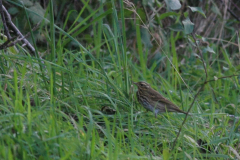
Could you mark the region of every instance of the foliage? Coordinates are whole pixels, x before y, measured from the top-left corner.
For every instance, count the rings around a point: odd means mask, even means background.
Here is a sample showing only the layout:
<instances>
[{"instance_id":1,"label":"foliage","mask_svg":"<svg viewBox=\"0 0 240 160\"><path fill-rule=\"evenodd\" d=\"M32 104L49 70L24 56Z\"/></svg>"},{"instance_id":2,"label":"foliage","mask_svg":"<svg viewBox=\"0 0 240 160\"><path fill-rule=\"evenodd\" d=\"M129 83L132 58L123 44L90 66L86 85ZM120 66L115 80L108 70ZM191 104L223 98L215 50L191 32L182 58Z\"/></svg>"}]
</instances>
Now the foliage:
<instances>
[{"instance_id":1,"label":"foliage","mask_svg":"<svg viewBox=\"0 0 240 160\"><path fill-rule=\"evenodd\" d=\"M65 0L39 1L25 0L21 2L17 0L7 0L5 4L12 15L13 21L23 33L29 32L33 26L28 26L27 19L34 25L42 20L39 30L34 33L35 39L28 38L31 42L35 41L43 59L44 64L36 57L31 57L25 49L19 45L0 52L0 89L1 93L0 106L0 118L1 122L0 131L0 159L185 159L237 159L239 155L240 128L239 113L239 76L232 75L239 75L239 36L237 30L239 22L226 11L240 12L237 7L225 5L220 1L180 1L176 0L154 1L97 1L69 1ZM209 81L201 91L194 104L189 117L184 125L176 146L172 146L185 115L173 113L162 114L155 118L153 113L147 112L136 102L135 97L136 88L132 85L132 81L147 81L155 89L179 106L184 111L188 110L198 90L203 83L206 76L203 64L205 62ZM197 45L203 54L202 61ZM196 36L197 44L192 36ZM0 28L3 34L2 24Z\"/></svg>"}]
</instances>

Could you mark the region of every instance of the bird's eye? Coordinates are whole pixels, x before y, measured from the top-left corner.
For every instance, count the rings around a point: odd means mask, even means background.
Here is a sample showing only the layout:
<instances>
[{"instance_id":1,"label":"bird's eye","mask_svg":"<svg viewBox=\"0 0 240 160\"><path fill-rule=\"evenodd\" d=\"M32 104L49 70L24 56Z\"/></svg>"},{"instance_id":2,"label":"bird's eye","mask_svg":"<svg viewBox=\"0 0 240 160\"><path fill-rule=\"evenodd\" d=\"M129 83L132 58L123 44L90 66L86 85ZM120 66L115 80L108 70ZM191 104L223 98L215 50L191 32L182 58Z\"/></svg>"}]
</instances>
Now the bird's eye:
<instances>
[{"instance_id":1,"label":"bird's eye","mask_svg":"<svg viewBox=\"0 0 240 160\"><path fill-rule=\"evenodd\" d=\"M140 85L143 86L145 85L141 83Z\"/></svg>"}]
</instances>

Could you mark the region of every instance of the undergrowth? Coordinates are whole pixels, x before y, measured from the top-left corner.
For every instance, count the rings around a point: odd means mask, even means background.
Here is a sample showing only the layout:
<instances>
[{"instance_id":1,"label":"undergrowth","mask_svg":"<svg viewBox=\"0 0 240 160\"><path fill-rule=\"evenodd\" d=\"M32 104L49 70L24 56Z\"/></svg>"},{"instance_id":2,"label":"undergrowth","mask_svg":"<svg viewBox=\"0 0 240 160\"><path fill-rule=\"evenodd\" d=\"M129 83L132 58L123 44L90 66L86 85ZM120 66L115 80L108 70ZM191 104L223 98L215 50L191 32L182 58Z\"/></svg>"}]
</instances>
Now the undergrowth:
<instances>
[{"instance_id":1,"label":"undergrowth","mask_svg":"<svg viewBox=\"0 0 240 160\"><path fill-rule=\"evenodd\" d=\"M156 32L153 27L146 24L143 15L143 10L122 1L117 2L113 1L102 3L95 9L86 2L77 16L82 18L80 22L76 20L72 26L67 26L71 12L61 27L55 25L53 17L42 17L47 25L42 25L40 29L45 35L48 50L43 53L41 46L39 49L43 56L41 60L36 57L30 56L26 50L19 45L1 51L0 56L0 90L1 94L0 105L0 159L7 159L146 159L237 159L239 155L239 124L239 61L235 60L239 53L238 47L239 35L233 32L226 46L224 41L209 41L208 51L204 52L205 47L199 42L205 37L197 36L204 61L200 58L198 50L191 35L163 28ZM174 113L164 113L155 117L153 113L145 111L137 102L135 94L137 88L133 87L132 82L145 81L158 91L186 112L189 108L199 88L203 86L206 70L208 74L208 81L196 99L179 136L176 146L172 146L184 119L186 115ZM157 14L156 21L164 27L163 16ZM174 23L174 12L167 17ZM11 2L19 8L22 4ZM133 20L127 20L131 15L135 15ZM134 29L134 33L128 34L130 28ZM49 7L48 11L53 13L53 8ZM196 14L187 12L191 17ZM203 63L207 64L205 72ZM27 7L27 13L32 13ZM1 24L1 33L4 28ZM75 39L80 36L80 41ZM210 32L207 37L211 37ZM1 44L5 41L1 40Z\"/></svg>"}]
</instances>

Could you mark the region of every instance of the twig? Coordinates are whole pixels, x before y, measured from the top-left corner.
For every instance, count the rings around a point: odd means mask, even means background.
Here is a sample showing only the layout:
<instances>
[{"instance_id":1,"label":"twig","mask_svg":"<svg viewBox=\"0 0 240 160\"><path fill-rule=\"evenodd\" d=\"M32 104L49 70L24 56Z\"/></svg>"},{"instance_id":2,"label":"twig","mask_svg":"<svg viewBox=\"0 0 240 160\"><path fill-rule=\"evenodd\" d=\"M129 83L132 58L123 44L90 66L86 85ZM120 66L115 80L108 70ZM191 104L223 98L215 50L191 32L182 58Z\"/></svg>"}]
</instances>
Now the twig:
<instances>
[{"instance_id":1,"label":"twig","mask_svg":"<svg viewBox=\"0 0 240 160\"><path fill-rule=\"evenodd\" d=\"M188 110L184 119L178 132L177 136L174 141L173 144L172 150L173 150L175 146L179 136L180 136L180 134L184 124L185 124L186 121L190 111L192 108L194 103L200 92L204 87L204 85L202 85L195 96L194 97L194 98L191 104L189 109Z\"/></svg>"},{"instance_id":2,"label":"twig","mask_svg":"<svg viewBox=\"0 0 240 160\"><path fill-rule=\"evenodd\" d=\"M0 50L8 48L8 44L13 40L17 38L18 37L11 37L10 39L6 39L8 40L6 41L1 45L0 46Z\"/></svg>"},{"instance_id":3,"label":"twig","mask_svg":"<svg viewBox=\"0 0 240 160\"><path fill-rule=\"evenodd\" d=\"M187 112L185 117L179 130L177 136L174 141L173 144L173 146L172 151L176 145L176 143L179 137L182 130L183 126L184 125L186 121L190 111L192 108L194 103L200 92L204 87L207 83L221 79L228 78L236 76L240 76L238 75L233 75L220 77L216 79L208 80L207 79L208 73L207 75L206 65L202 56L202 52L200 52L201 60L202 60L205 71L206 76L205 79L204 83L201 86L196 95L195 95L193 100ZM196 42L196 40L193 34L192 34L193 36L198 50L200 51L199 47Z\"/></svg>"},{"instance_id":4,"label":"twig","mask_svg":"<svg viewBox=\"0 0 240 160\"><path fill-rule=\"evenodd\" d=\"M237 38L238 48L240 53L240 45L239 38ZM239 32L237 30L236 33L237 37L239 37Z\"/></svg>"},{"instance_id":5,"label":"twig","mask_svg":"<svg viewBox=\"0 0 240 160\"><path fill-rule=\"evenodd\" d=\"M231 77L240 76L240 75L229 75L231 76L227 76L219 77L220 78L216 77L218 78L216 79L209 80L204 82L204 84L207 84L209 82L216 81L220 79L230 78Z\"/></svg>"},{"instance_id":6,"label":"twig","mask_svg":"<svg viewBox=\"0 0 240 160\"><path fill-rule=\"evenodd\" d=\"M31 32L28 32L26 35L20 38L18 38L14 41L7 45L6 44L6 48L13 46L20 41L21 41L29 36ZM32 28L32 32L36 30L40 24L40 22L38 23ZM23 45L25 45L24 43Z\"/></svg>"},{"instance_id":7,"label":"twig","mask_svg":"<svg viewBox=\"0 0 240 160\"><path fill-rule=\"evenodd\" d=\"M203 58L203 55L197 43L197 41L194 34L193 33L191 34L195 42L196 46L197 50L198 49L201 59L203 63L204 68L206 77L205 78L205 82L207 80L208 76L205 62Z\"/></svg>"},{"instance_id":8,"label":"twig","mask_svg":"<svg viewBox=\"0 0 240 160\"><path fill-rule=\"evenodd\" d=\"M228 8L227 7L228 12L237 20L240 22L240 18L239 17L234 14L236 13L234 13Z\"/></svg>"},{"instance_id":9,"label":"twig","mask_svg":"<svg viewBox=\"0 0 240 160\"><path fill-rule=\"evenodd\" d=\"M224 5L223 3L224 9L223 13L224 13L223 17L223 21L221 26L220 29L219 39L222 38L223 29L227 20L226 21L227 17L226 19L227 15L228 5L227 7L228 4L228 0L224 0ZM218 47L220 41L218 41L217 44Z\"/></svg>"},{"instance_id":10,"label":"twig","mask_svg":"<svg viewBox=\"0 0 240 160\"><path fill-rule=\"evenodd\" d=\"M194 34L193 33L191 34L195 42L195 44L198 50L203 64L206 77L205 78L203 85L201 85L201 86L196 95L195 95L193 100L189 108L183 121L180 128L179 129L177 136L174 141L173 144L172 150L174 151L174 149L176 145L176 143L179 137L183 127L192 108L194 103L200 92L204 87L206 83L205 83L207 80L208 76L205 62L203 58L202 52L201 51L198 45Z\"/></svg>"},{"instance_id":11,"label":"twig","mask_svg":"<svg viewBox=\"0 0 240 160\"><path fill-rule=\"evenodd\" d=\"M217 38L210 38L206 37L206 39L217 41L227 42L228 43L238 47L238 44L225 40Z\"/></svg>"},{"instance_id":12,"label":"twig","mask_svg":"<svg viewBox=\"0 0 240 160\"><path fill-rule=\"evenodd\" d=\"M220 103L218 101L215 93L210 83L212 93L215 101L219 106L220 104L220 108L221 107Z\"/></svg>"},{"instance_id":13,"label":"twig","mask_svg":"<svg viewBox=\"0 0 240 160\"><path fill-rule=\"evenodd\" d=\"M3 20L4 31L6 35L8 40L11 39L11 36L9 32L8 27L7 27L5 18L3 10L2 0L0 0L0 11L2 22Z\"/></svg>"},{"instance_id":14,"label":"twig","mask_svg":"<svg viewBox=\"0 0 240 160\"><path fill-rule=\"evenodd\" d=\"M9 27L13 30L16 35L24 39L20 40L25 44L26 44L26 46L30 51L31 55L34 55L35 53L35 48L31 45L29 41L22 37L24 37L22 34L14 24L11 20L11 16L10 15L7 11L5 7L2 5L2 7L3 11L6 16L6 20L8 21L6 21Z\"/></svg>"},{"instance_id":15,"label":"twig","mask_svg":"<svg viewBox=\"0 0 240 160\"><path fill-rule=\"evenodd\" d=\"M240 22L240 20L239 16L238 16L231 10L227 7L227 11L237 20ZM237 9L239 9L235 3L233 2L232 2ZM220 1L223 3L224 3L222 0Z\"/></svg>"}]
</instances>

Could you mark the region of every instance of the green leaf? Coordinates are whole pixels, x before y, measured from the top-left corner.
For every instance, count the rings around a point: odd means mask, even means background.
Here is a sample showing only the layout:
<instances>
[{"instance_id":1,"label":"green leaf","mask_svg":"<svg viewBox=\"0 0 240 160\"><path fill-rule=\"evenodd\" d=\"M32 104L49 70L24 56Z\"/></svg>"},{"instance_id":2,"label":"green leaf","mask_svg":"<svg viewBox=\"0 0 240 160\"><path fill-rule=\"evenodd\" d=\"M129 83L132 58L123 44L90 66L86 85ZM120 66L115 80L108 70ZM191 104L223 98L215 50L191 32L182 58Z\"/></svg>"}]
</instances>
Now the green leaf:
<instances>
[{"instance_id":1,"label":"green leaf","mask_svg":"<svg viewBox=\"0 0 240 160\"><path fill-rule=\"evenodd\" d=\"M181 8L181 4L180 4L179 0L165 0L166 3L168 7L172 10L177 10Z\"/></svg>"},{"instance_id":2,"label":"green leaf","mask_svg":"<svg viewBox=\"0 0 240 160\"><path fill-rule=\"evenodd\" d=\"M146 48L151 48L152 47L151 38L150 40L151 37L147 29L143 28L141 28L141 39L143 43Z\"/></svg>"},{"instance_id":3,"label":"green leaf","mask_svg":"<svg viewBox=\"0 0 240 160\"><path fill-rule=\"evenodd\" d=\"M191 10L193 12L198 12L199 13L206 18L206 16L204 12L201 7L192 7L188 6Z\"/></svg>"},{"instance_id":4,"label":"green leaf","mask_svg":"<svg viewBox=\"0 0 240 160\"><path fill-rule=\"evenodd\" d=\"M221 17L222 17L222 15L219 9L216 5L213 5L211 8L212 11Z\"/></svg>"},{"instance_id":5,"label":"green leaf","mask_svg":"<svg viewBox=\"0 0 240 160\"><path fill-rule=\"evenodd\" d=\"M33 14L32 11L29 15L30 18L33 23L36 24L42 20L42 17L44 17L45 11L41 6L39 3L34 3L36 4L28 8L34 12Z\"/></svg>"},{"instance_id":6,"label":"green leaf","mask_svg":"<svg viewBox=\"0 0 240 160\"><path fill-rule=\"evenodd\" d=\"M175 31L183 31L184 29L182 25L183 24L177 23L175 24L170 26L169 29Z\"/></svg>"},{"instance_id":7,"label":"green leaf","mask_svg":"<svg viewBox=\"0 0 240 160\"><path fill-rule=\"evenodd\" d=\"M32 4L34 3L29 0L21 0L21 4L22 2L24 6L27 7L34 5Z\"/></svg>"},{"instance_id":8,"label":"green leaf","mask_svg":"<svg viewBox=\"0 0 240 160\"><path fill-rule=\"evenodd\" d=\"M188 39L189 43L193 46L196 47L195 43L193 38L189 36Z\"/></svg>"},{"instance_id":9,"label":"green leaf","mask_svg":"<svg viewBox=\"0 0 240 160\"><path fill-rule=\"evenodd\" d=\"M184 12L184 16L185 18L189 17L189 12L185 11L187 12Z\"/></svg>"},{"instance_id":10,"label":"green leaf","mask_svg":"<svg viewBox=\"0 0 240 160\"><path fill-rule=\"evenodd\" d=\"M209 145L212 144L217 144L225 142L230 138L228 137L222 137L224 138L215 139L217 140L212 139L212 140L209 144Z\"/></svg>"},{"instance_id":11,"label":"green leaf","mask_svg":"<svg viewBox=\"0 0 240 160\"><path fill-rule=\"evenodd\" d=\"M189 34L193 32L194 27L194 23L191 22L189 18L186 19L182 21L182 22L184 26L184 28L185 34Z\"/></svg>"},{"instance_id":12,"label":"green leaf","mask_svg":"<svg viewBox=\"0 0 240 160\"><path fill-rule=\"evenodd\" d=\"M168 13L164 13L159 16L160 21L161 20L167 17L174 16L180 16L180 14L175 12L166 12Z\"/></svg>"},{"instance_id":13,"label":"green leaf","mask_svg":"<svg viewBox=\"0 0 240 160\"><path fill-rule=\"evenodd\" d=\"M8 12L12 15L17 14L19 11L16 7L12 7L8 9Z\"/></svg>"},{"instance_id":14,"label":"green leaf","mask_svg":"<svg viewBox=\"0 0 240 160\"><path fill-rule=\"evenodd\" d=\"M236 65L236 70L239 71L240 69L240 65L238 65L237 67ZM240 81L240 77L238 77L239 79Z\"/></svg>"},{"instance_id":15,"label":"green leaf","mask_svg":"<svg viewBox=\"0 0 240 160\"><path fill-rule=\"evenodd\" d=\"M163 158L164 160L168 160L170 156L169 149L163 149Z\"/></svg>"},{"instance_id":16,"label":"green leaf","mask_svg":"<svg viewBox=\"0 0 240 160\"><path fill-rule=\"evenodd\" d=\"M215 53L215 51L211 48L208 46L203 49L203 53L208 53L206 52Z\"/></svg>"}]
</instances>

